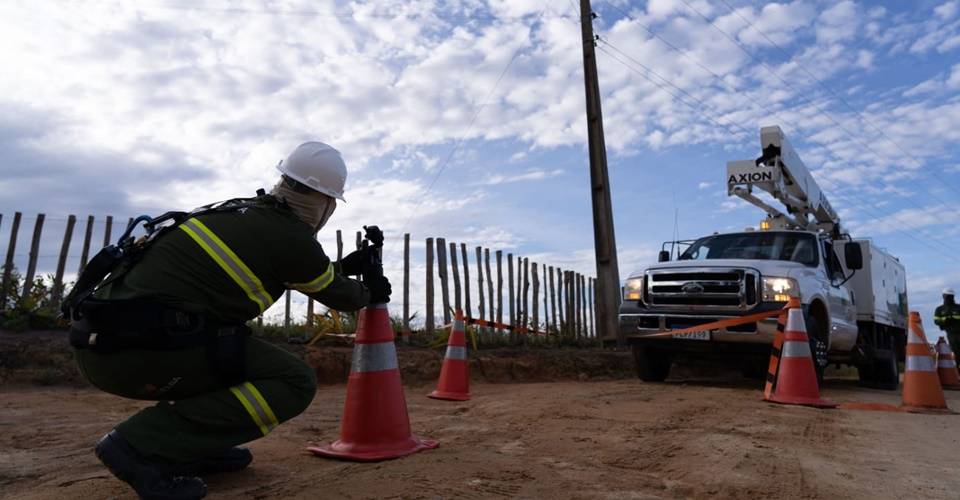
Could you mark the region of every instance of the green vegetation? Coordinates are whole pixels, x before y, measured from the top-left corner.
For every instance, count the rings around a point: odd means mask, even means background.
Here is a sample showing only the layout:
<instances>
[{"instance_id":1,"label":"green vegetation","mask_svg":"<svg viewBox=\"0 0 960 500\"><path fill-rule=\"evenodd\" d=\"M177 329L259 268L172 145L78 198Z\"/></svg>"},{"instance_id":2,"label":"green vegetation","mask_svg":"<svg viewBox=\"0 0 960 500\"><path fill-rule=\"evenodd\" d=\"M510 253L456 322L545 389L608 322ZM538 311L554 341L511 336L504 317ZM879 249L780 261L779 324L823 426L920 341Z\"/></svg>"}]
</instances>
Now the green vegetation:
<instances>
[{"instance_id":1,"label":"green vegetation","mask_svg":"<svg viewBox=\"0 0 960 500\"><path fill-rule=\"evenodd\" d=\"M11 271L11 278L7 290L0 290L0 329L12 331L63 329L58 320L59 313L53 288L53 275L38 276L33 279L28 295L23 297L23 291L24 279L14 267Z\"/></svg>"}]
</instances>

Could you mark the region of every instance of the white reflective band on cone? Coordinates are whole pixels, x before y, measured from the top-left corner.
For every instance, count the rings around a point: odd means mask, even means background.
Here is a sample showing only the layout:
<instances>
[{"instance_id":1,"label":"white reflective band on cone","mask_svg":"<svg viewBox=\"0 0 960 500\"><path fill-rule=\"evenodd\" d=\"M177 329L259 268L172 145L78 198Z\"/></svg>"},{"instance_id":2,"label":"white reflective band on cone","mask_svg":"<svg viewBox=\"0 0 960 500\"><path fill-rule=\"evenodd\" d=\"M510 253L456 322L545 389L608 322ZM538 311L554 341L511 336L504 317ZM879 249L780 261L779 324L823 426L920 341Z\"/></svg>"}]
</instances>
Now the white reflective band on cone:
<instances>
[{"instance_id":1,"label":"white reflective band on cone","mask_svg":"<svg viewBox=\"0 0 960 500\"><path fill-rule=\"evenodd\" d=\"M465 325L464 321L460 320L454 320L453 325L453 330L462 332L465 331Z\"/></svg>"},{"instance_id":2,"label":"white reflective band on cone","mask_svg":"<svg viewBox=\"0 0 960 500\"><path fill-rule=\"evenodd\" d=\"M396 349L393 341L381 343L371 344L356 344L354 348L351 370L352 373L381 371L391 370L398 368Z\"/></svg>"},{"instance_id":3,"label":"white reflective band on cone","mask_svg":"<svg viewBox=\"0 0 960 500\"><path fill-rule=\"evenodd\" d=\"M785 329L787 331L803 332L806 333L805 324L803 317L802 310L798 308L793 308L788 310L788 317Z\"/></svg>"},{"instance_id":4,"label":"white reflective band on cone","mask_svg":"<svg viewBox=\"0 0 960 500\"><path fill-rule=\"evenodd\" d=\"M926 341L919 336L913 329L909 329L908 344L926 344Z\"/></svg>"},{"instance_id":5,"label":"white reflective band on cone","mask_svg":"<svg viewBox=\"0 0 960 500\"><path fill-rule=\"evenodd\" d=\"M467 360L467 348L462 346L448 346L446 352L445 357L449 359Z\"/></svg>"},{"instance_id":6,"label":"white reflective band on cone","mask_svg":"<svg viewBox=\"0 0 960 500\"><path fill-rule=\"evenodd\" d=\"M906 371L919 371L932 372L936 371L935 364L933 358L929 356L907 356L906 361Z\"/></svg>"},{"instance_id":7,"label":"white reflective band on cone","mask_svg":"<svg viewBox=\"0 0 960 500\"><path fill-rule=\"evenodd\" d=\"M940 360L938 363L938 367L941 368L956 368L956 362L953 360Z\"/></svg>"},{"instance_id":8,"label":"white reflective band on cone","mask_svg":"<svg viewBox=\"0 0 960 500\"><path fill-rule=\"evenodd\" d=\"M944 355L948 355L952 353L947 345L942 343L937 345L937 351L938 353Z\"/></svg>"},{"instance_id":9,"label":"white reflective band on cone","mask_svg":"<svg viewBox=\"0 0 960 500\"><path fill-rule=\"evenodd\" d=\"M782 354L782 358L791 357L805 357L810 358L811 354L809 346L809 343L800 341L786 341L783 347Z\"/></svg>"}]
</instances>

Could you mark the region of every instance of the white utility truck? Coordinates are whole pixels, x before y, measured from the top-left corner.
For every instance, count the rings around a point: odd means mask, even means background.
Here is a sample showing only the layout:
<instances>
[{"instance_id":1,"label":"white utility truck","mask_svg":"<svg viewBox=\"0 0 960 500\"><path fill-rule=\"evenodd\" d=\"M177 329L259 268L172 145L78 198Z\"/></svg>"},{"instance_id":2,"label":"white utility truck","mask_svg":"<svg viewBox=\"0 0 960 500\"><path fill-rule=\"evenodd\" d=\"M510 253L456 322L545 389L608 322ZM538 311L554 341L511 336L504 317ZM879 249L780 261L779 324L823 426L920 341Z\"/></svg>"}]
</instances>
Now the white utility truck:
<instances>
[{"instance_id":1,"label":"white utility truck","mask_svg":"<svg viewBox=\"0 0 960 500\"><path fill-rule=\"evenodd\" d=\"M865 239L854 239L841 228L838 216L780 128L774 125L760 130L762 156L755 160L732 161L727 164L727 195L740 197L767 212L758 230L708 235L697 240L664 242L657 264L631 274L625 284L618 325L631 343L640 379L648 381L664 381L674 360L719 359L738 365L747 376L764 376L777 323L777 318L690 334L644 338L651 334L692 327L720 320L783 308L790 295L801 298L818 377L829 363L856 365L862 385L895 390L898 385L898 362L903 360L907 323L907 302L905 272L901 262ZM784 212L757 196L761 190L785 207Z\"/></svg>"}]
</instances>

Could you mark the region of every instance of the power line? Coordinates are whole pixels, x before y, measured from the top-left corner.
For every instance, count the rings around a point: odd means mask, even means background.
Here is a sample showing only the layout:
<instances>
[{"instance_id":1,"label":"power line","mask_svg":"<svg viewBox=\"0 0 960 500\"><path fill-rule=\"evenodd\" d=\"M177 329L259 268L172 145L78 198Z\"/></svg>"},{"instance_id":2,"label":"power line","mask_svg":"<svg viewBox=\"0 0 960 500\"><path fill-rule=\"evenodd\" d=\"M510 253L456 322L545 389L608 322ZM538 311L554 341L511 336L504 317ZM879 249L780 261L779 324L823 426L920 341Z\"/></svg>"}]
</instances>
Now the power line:
<instances>
[{"instance_id":1,"label":"power line","mask_svg":"<svg viewBox=\"0 0 960 500\"><path fill-rule=\"evenodd\" d=\"M766 69L781 82L796 93L805 103L813 107L818 113L832 122L851 139L873 154L876 158L882 162L887 162L887 159L882 156L866 143L849 130L828 112L819 105L805 95L802 91L791 84L765 62L761 60L748 50L738 41L734 37L718 26L704 14L690 4L688 0L681 0L687 7L687 8L701 17L711 26L739 48L743 52L754 61ZM909 198L904 197L904 199L918 208L924 209Z\"/></svg>"},{"instance_id":2,"label":"power line","mask_svg":"<svg viewBox=\"0 0 960 500\"><path fill-rule=\"evenodd\" d=\"M526 42L516 48L511 57L499 74L494 84L488 92L471 118L465 131L455 142L449 153L439 167L422 195L401 228L399 234L403 234L410 222L421 206L445 169L449 166L450 162L459 149L463 142L470 134L477 119L485 108L504 77L519 55L521 51L526 45ZM530 25L531 31L540 22L550 0L546 0L538 16ZM395 239L393 245L399 240Z\"/></svg>"},{"instance_id":3,"label":"power line","mask_svg":"<svg viewBox=\"0 0 960 500\"><path fill-rule=\"evenodd\" d=\"M705 118L718 127L722 127L733 135L737 134L729 128L733 124L745 133L750 135L742 126L731 123L728 125L720 122L712 116L683 99L678 95L667 89L668 86L691 98L705 108L708 106L702 101L658 74L658 73L634 59L626 55L619 49L609 42L602 38L596 39L604 45L597 45L597 50L602 52L628 69L641 76L646 80L678 101L693 110L701 114ZM619 57L606 49L605 47L609 47L624 57L632 61L643 69L648 73L641 72ZM657 82L646 73L652 74L664 82L663 83Z\"/></svg>"},{"instance_id":4,"label":"power line","mask_svg":"<svg viewBox=\"0 0 960 500\"><path fill-rule=\"evenodd\" d=\"M955 262L960 262L959 258L951 253L954 249L944 243L928 235L924 235L930 240L928 241L922 240L911 233L896 227L894 230L916 241L927 248L942 255ZM598 45L598 49L632 71L647 79L674 97L683 104L696 111L700 111L688 102L678 98L658 83L650 79L643 73L634 68L624 61ZM852 196L863 202L865 206L870 204L865 199L851 192L847 192L845 196ZM900 217L895 213L891 213L886 215L895 220ZM935 247L931 245L933 243L939 244L942 248ZM604 45L611 46L608 42L604 41ZM881 218L876 216L875 221ZM706 117L712 121L712 118ZM715 124L720 125L714 121Z\"/></svg>"},{"instance_id":5,"label":"power line","mask_svg":"<svg viewBox=\"0 0 960 500\"><path fill-rule=\"evenodd\" d=\"M689 55L689 51L680 48L658 34L634 18L628 13L614 4L608 4L626 17L642 28L648 33L661 41L671 49L690 60L709 73L729 91L736 94L740 91L728 83L722 77L695 58ZM761 104L755 100L747 99L748 103L755 108L776 116L781 119L780 113ZM924 234L924 236L935 242L939 243L946 248L953 249L940 240L928 234ZM892 211L890 214L884 214L878 215L872 218L867 218L867 222L878 221L884 217L892 215ZM855 197L867 206L873 205L860 196L852 193L850 197ZM921 210L926 210L908 198L907 198L914 206ZM607 45L613 45L607 40Z\"/></svg>"},{"instance_id":6,"label":"power line","mask_svg":"<svg viewBox=\"0 0 960 500\"><path fill-rule=\"evenodd\" d=\"M857 110L841 95L828 86L818 77L797 61L797 67L845 105L849 109L853 112L865 123L869 125L884 138L892 144L908 158L915 162L919 167L925 164L919 160L906 150L897 142L887 135L883 130L868 119ZM754 30L767 41L787 57L792 60L792 55L787 52L784 48L773 40L737 11L725 0L720 0L731 12L747 24L748 27ZM934 170L933 171L934 175L949 188L960 194L960 190L949 183Z\"/></svg>"}]
</instances>

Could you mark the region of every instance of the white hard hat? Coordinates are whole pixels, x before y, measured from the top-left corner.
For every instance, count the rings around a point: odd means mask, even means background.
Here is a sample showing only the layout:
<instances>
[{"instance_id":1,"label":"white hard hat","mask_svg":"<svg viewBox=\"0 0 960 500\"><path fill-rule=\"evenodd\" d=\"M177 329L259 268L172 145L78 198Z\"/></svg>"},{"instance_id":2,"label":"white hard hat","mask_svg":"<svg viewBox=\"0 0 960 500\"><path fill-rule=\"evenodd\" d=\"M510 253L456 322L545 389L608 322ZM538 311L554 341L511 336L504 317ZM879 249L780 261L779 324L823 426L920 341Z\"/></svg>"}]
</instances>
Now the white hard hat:
<instances>
[{"instance_id":1,"label":"white hard hat","mask_svg":"<svg viewBox=\"0 0 960 500\"><path fill-rule=\"evenodd\" d=\"M951 296L955 295L954 289L949 287L948 287L944 289L942 293L944 295L951 295Z\"/></svg>"},{"instance_id":2,"label":"white hard hat","mask_svg":"<svg viewBox=\"0 0 960 500\"><path fill-rule=\"evenodd\" d=\"M346 167L339 151L329 145L319 142L306 142L297 147L288 157L277 165L277 169L285 175L319 192L345 202L343 195L347 174Z\"/></svg>"}]
</instances>

